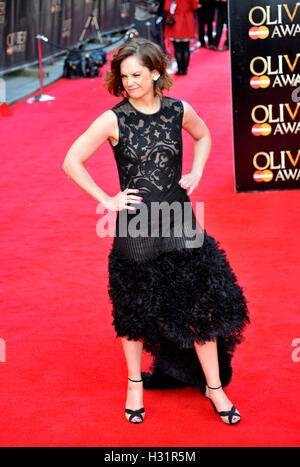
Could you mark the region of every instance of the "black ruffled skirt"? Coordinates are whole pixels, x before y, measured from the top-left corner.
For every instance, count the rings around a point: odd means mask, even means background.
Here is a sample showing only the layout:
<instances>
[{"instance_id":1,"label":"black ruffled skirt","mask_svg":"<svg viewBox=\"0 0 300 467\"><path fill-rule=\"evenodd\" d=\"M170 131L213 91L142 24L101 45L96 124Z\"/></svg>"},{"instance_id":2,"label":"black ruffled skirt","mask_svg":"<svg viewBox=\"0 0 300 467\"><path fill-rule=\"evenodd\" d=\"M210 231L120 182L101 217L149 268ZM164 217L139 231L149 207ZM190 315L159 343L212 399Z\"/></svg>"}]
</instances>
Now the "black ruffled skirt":
<instances>
[{"instance_id":1,"label":"black ruffled skirt","mask_svg":"<svg viewBox=\"0 0 300 467\"><path fill-rule=\"evenodd\" d=\"M156 256L143 261L136 261L122 253L119 249L112 247L109 256L109 282L108 291L113 307L113 323L117 337L126 337L131 340L142 340L146 351L151 353L153 360L152 369L159 369L165 374L181 382L185 385L197 388L204 393L206 381L194 347L194 342L203 343L216 338L217 342L221 382L224 387L229 384L232 374L231 362L236 345L242 341L242 332L246 324L250 322L245 298L241 288L223 250L219 247L219 243L204 230L203 247L163 252Z\"/></svg>"}]
</instances>

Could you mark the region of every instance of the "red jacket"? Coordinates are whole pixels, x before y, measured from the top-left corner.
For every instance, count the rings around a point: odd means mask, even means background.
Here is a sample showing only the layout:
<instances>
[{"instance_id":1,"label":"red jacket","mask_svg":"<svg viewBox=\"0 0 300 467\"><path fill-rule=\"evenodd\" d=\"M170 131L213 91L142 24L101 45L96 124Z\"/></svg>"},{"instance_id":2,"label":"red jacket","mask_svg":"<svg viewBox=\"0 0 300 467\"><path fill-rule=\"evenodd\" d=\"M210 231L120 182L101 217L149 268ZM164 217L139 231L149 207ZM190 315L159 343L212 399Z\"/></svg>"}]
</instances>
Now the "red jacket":
<instances>
[{"instance_id":1,"label":"red jacket","mask_svg":"<svg viewBox=\"0 0 300 467\"><path fill-rule=\"evenodd\" d=\"M197 10L199 6L198 4L198 0L176 0L177 7L175 11L174 18L176 22L173 26L166 26L165 31L165 37L179 40L182 39L193 38L195 35L195 20L193 10ZM166 0L164 8L166 12L169 12L172 1L170 0Z\"/></svg>"}]
</instances>

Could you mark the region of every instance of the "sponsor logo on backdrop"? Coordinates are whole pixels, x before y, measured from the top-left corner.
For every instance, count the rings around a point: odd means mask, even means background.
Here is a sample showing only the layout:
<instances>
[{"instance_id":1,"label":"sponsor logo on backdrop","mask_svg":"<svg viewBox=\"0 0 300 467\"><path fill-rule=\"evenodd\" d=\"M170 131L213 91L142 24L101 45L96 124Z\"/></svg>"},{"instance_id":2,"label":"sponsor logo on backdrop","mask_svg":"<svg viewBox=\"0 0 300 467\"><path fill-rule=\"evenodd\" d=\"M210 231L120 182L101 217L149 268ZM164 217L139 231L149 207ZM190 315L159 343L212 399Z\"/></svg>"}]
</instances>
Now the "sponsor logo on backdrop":
<instances>
[{"instance_id":1,"label":"sponsor logo on backdrop","mask_svg":"<svg viewBox=\"0 0 300 467\"><path fill-rule=\"evenodd\" d=\"M5 20L6 3L2 1L0 1L0 24L4 24Z\"/></svg>"},{"instance_id":2,"label":"sponsor logo on backdrop","mask_svg":"<svg viewBox=\"0 0 300 467\"><path fill-rule=\"evenodd\" d=\"M253 89L266 88L270 86L271 82L270 78L266 75L262 75L264 76L255 76L251 78L250 83L250 84Z\"/></svg>"},{"instance_id":3,"label":"sponsor logo on backdrop","mask_svg":"<svg viewBox=\"0 0 300 467\"><path fill-rule=\"evenodd\" d=\"M255 170L253 174L253 179L257 182L270 182L272 179L274 182L291 180L292 181L300 181L300 148L297 153L290 150L272 151L267 152L261 151L255 154L253 158L253 166Z\"/></svg>"},{"instance_id":4,"label":"sponsor logo on backdrop","mask_svg":"<svg viewBox=\"0 0 300 467\"><path fill-rule=\"evenodd\" d=\"M71 35L72 22L72 18L67 19L63 20L62 33L62 38L70 37Z\"/></svg>"},{"instance_id":5,"label":"sponsor logo on backdrop","mask_svg":"<svg viewBox=\"0 0 300 467\"><path fill-rule=\"evenodd\" d=\"M254 40L261 39L266 39L269 35L269 29L266 27L262 26L260 27L254 27L250 28L249 33L249 37Z\"/></svg>"},{"instance_id":6,"label":"sponsor logo on backdrop","mask_svg":"<svg viewBox=\"0 0 300 467\"><path fill-rule=\"evenodd\" d=\"M19 31L17 32L13 32L7 35L6 40L7 47L6 51L7 55L11 55L14 53L21 53L25 52L27 43L27 38L28 32L26 31Z\"/></svg>"},{"instance_id":7,"label":"sponsor logo on backdrop","mask_svg":"<svg viewBox=\"0 0 300 467\"><path fill-rule=\"evenodd\" d=\"M123 1L120 6L120 15L122 19L124 19L130 16L130 10L131 2L129 1Z\"/></svg>"},{"instance_id":8,"label":"sponsor logo on backdrop","mask_svg":"<svg viewBox=\"0 0 300 467\"><path fill-rule=\"evenodd\" d=\"M300 37L300 2L297 2L292 6L286 3L275 5L264 5L266 6L257 5L250 9L249 14L249 21L251 26L249 30L249 37L254 40L271 38Z\"/></svg>"},{"instance_id":9,"label":"sponsor logo on backdrop","mask_svg":"<svg viewBox=\"0 0 300 467\"><path fill-rule=\"evenodd\" d=\"M250 84L253 89L266 88L270 86L273 87L283 87L290 86L294 87L300 85L300 53L298 53L293 56L288 54L273 56L258 56L253 58L250 63L250 71L254 76L250 79Z\"/></svg>"},{"instance_id":10,"label":"sponsor logo on backdrop","mask_svg":"<svg viewBox=\"0 0 300 467\"><path fill-rule=\"evenodd\" d=\"M251 117L254 124L252 127L252 134L255 136L284 135L291 134L296 134L300 133L300 102L296 103L297 104L286 103L263 105L260 104L255 106L252 110Z\"/></svg>"},{"instance_id":11,"label":"sponsor logo on backdrop","mask_svg":"<svg viewBox=\"0 0 300 467\"><path fill-rule=\"evenodd\" d=\"M62 11L62 6L61 4L62 0L55 0L57 1L52 1L51 6L51 12L52 14Z\"/></svg>"},{"instance_id":12,"label":"sponsor logo on backdrop","mask_svg":"<svg viewBox=\"0 0 300 467\"><path fill-rule=\"evenodd\" d=\"M249 10L249 19L251 26L249 30L249 37L254 40L261 39L271 39L277 37L295 37L300 31L299 27L300 15L300 2L297 2L292 8L287 4L256 6ZM252 58L250 62L250 70L253 76L250 80L250 86L254 89L266 89L270 87L295 87L300 85L300 53L293 54L287 53L275 55L260 55ZM253 136L287 135L298 134L300 130L300 114L299 110L300 104L298 100L293 99L294 104L287 102L266 105L260 104L254 106L251 113L251 118L254 123L251 130ZM300 149L295 156L292 150L277 151L258 151L253 158L253 180L259 183L265 183L292 180L296 181L300 180L300 172L298 164L300 156Z\"/></svg>"},{"instance_id":13,"label":"sponsor logo on backdrop","mask_svg":"<svg viewBox=\"0 0 300 467\"><path fill-rule=\"evenodd\" d=\"M262 1L254 0L232 0L229 10L233 27L237 22L243 26L245 43L240 47L241 38L232 29L232 59L239 68L239 74L233 77L234 95L241 104L240 94L248 105L238 107L234 101L234 116L236 157L236 186L238 190L253 190L253 183L263 190L289 188L300 188L300 151L299 146L300 124L300 51L298 44L300 37L300 0L268 0ZM249 142L249 149L246 157L243 145L236 137L241 132ZM243 73L243 82L239 79ZM246 128L243 124L247 119ZM244 170L248 165L248 171Z\"/></svg>"}]
</instances>

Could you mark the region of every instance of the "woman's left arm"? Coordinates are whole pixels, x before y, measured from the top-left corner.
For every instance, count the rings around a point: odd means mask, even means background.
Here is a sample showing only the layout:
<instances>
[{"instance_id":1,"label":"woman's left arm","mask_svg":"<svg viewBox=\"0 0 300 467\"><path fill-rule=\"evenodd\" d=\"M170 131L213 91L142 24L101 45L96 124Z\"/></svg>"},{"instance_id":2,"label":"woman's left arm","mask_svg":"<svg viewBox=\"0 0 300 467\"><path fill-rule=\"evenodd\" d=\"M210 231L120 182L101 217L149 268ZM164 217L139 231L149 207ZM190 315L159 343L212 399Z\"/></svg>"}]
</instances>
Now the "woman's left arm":
<instances>
[{"instance_id":1,"label":"woman's left arm","mask_svg":"<svg viewBox=\"0 0 300 467\"><path fill-rule=\"evenodd\" d=\"M188 196L190 195L198 185L202 176L204 167L209 156L211 148L211 138L209 130L205 124L188 103L183 101L184 111L182 126L194 139L194 158L191 173L183 175L179 181L180 186L185 189L189 188Z\"/></svg>"}]
</instances>

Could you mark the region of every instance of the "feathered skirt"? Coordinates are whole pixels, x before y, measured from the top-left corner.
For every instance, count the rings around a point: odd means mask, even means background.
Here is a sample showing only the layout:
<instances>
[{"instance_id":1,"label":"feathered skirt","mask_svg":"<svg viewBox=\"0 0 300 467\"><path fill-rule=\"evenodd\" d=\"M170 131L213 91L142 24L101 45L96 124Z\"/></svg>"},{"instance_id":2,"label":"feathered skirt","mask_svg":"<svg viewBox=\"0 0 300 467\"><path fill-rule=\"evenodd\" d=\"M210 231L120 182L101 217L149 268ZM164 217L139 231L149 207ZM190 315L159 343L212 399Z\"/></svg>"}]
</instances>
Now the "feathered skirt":
<instances>
[{"instance_id":1,"label":"feathered skirt","mask_svg":"<svg viewBox=\"0 0 300 467\"><path fill-rule=\"evenodd\" d=\"M249 319L245 296L226 257L225 251L221 249L217 241L203 229L203 244L196 248L191 248L158 250L153 243L153 254L139 261L122 248L126 240L115 237L113 246L109 254L109 279L108 292L112 303L113 324L117 337L126 337L130 340L142 340L145 350L153 356L152 370L158 368L167 375L189 386L197 388L204 393L206 381L194 347L194 342L203 343L216 339L217 343L221 383L225 386L229 384L232 374L231 362L236 345L242 341L242 332Z\"/></svg>"}]
</instances>

